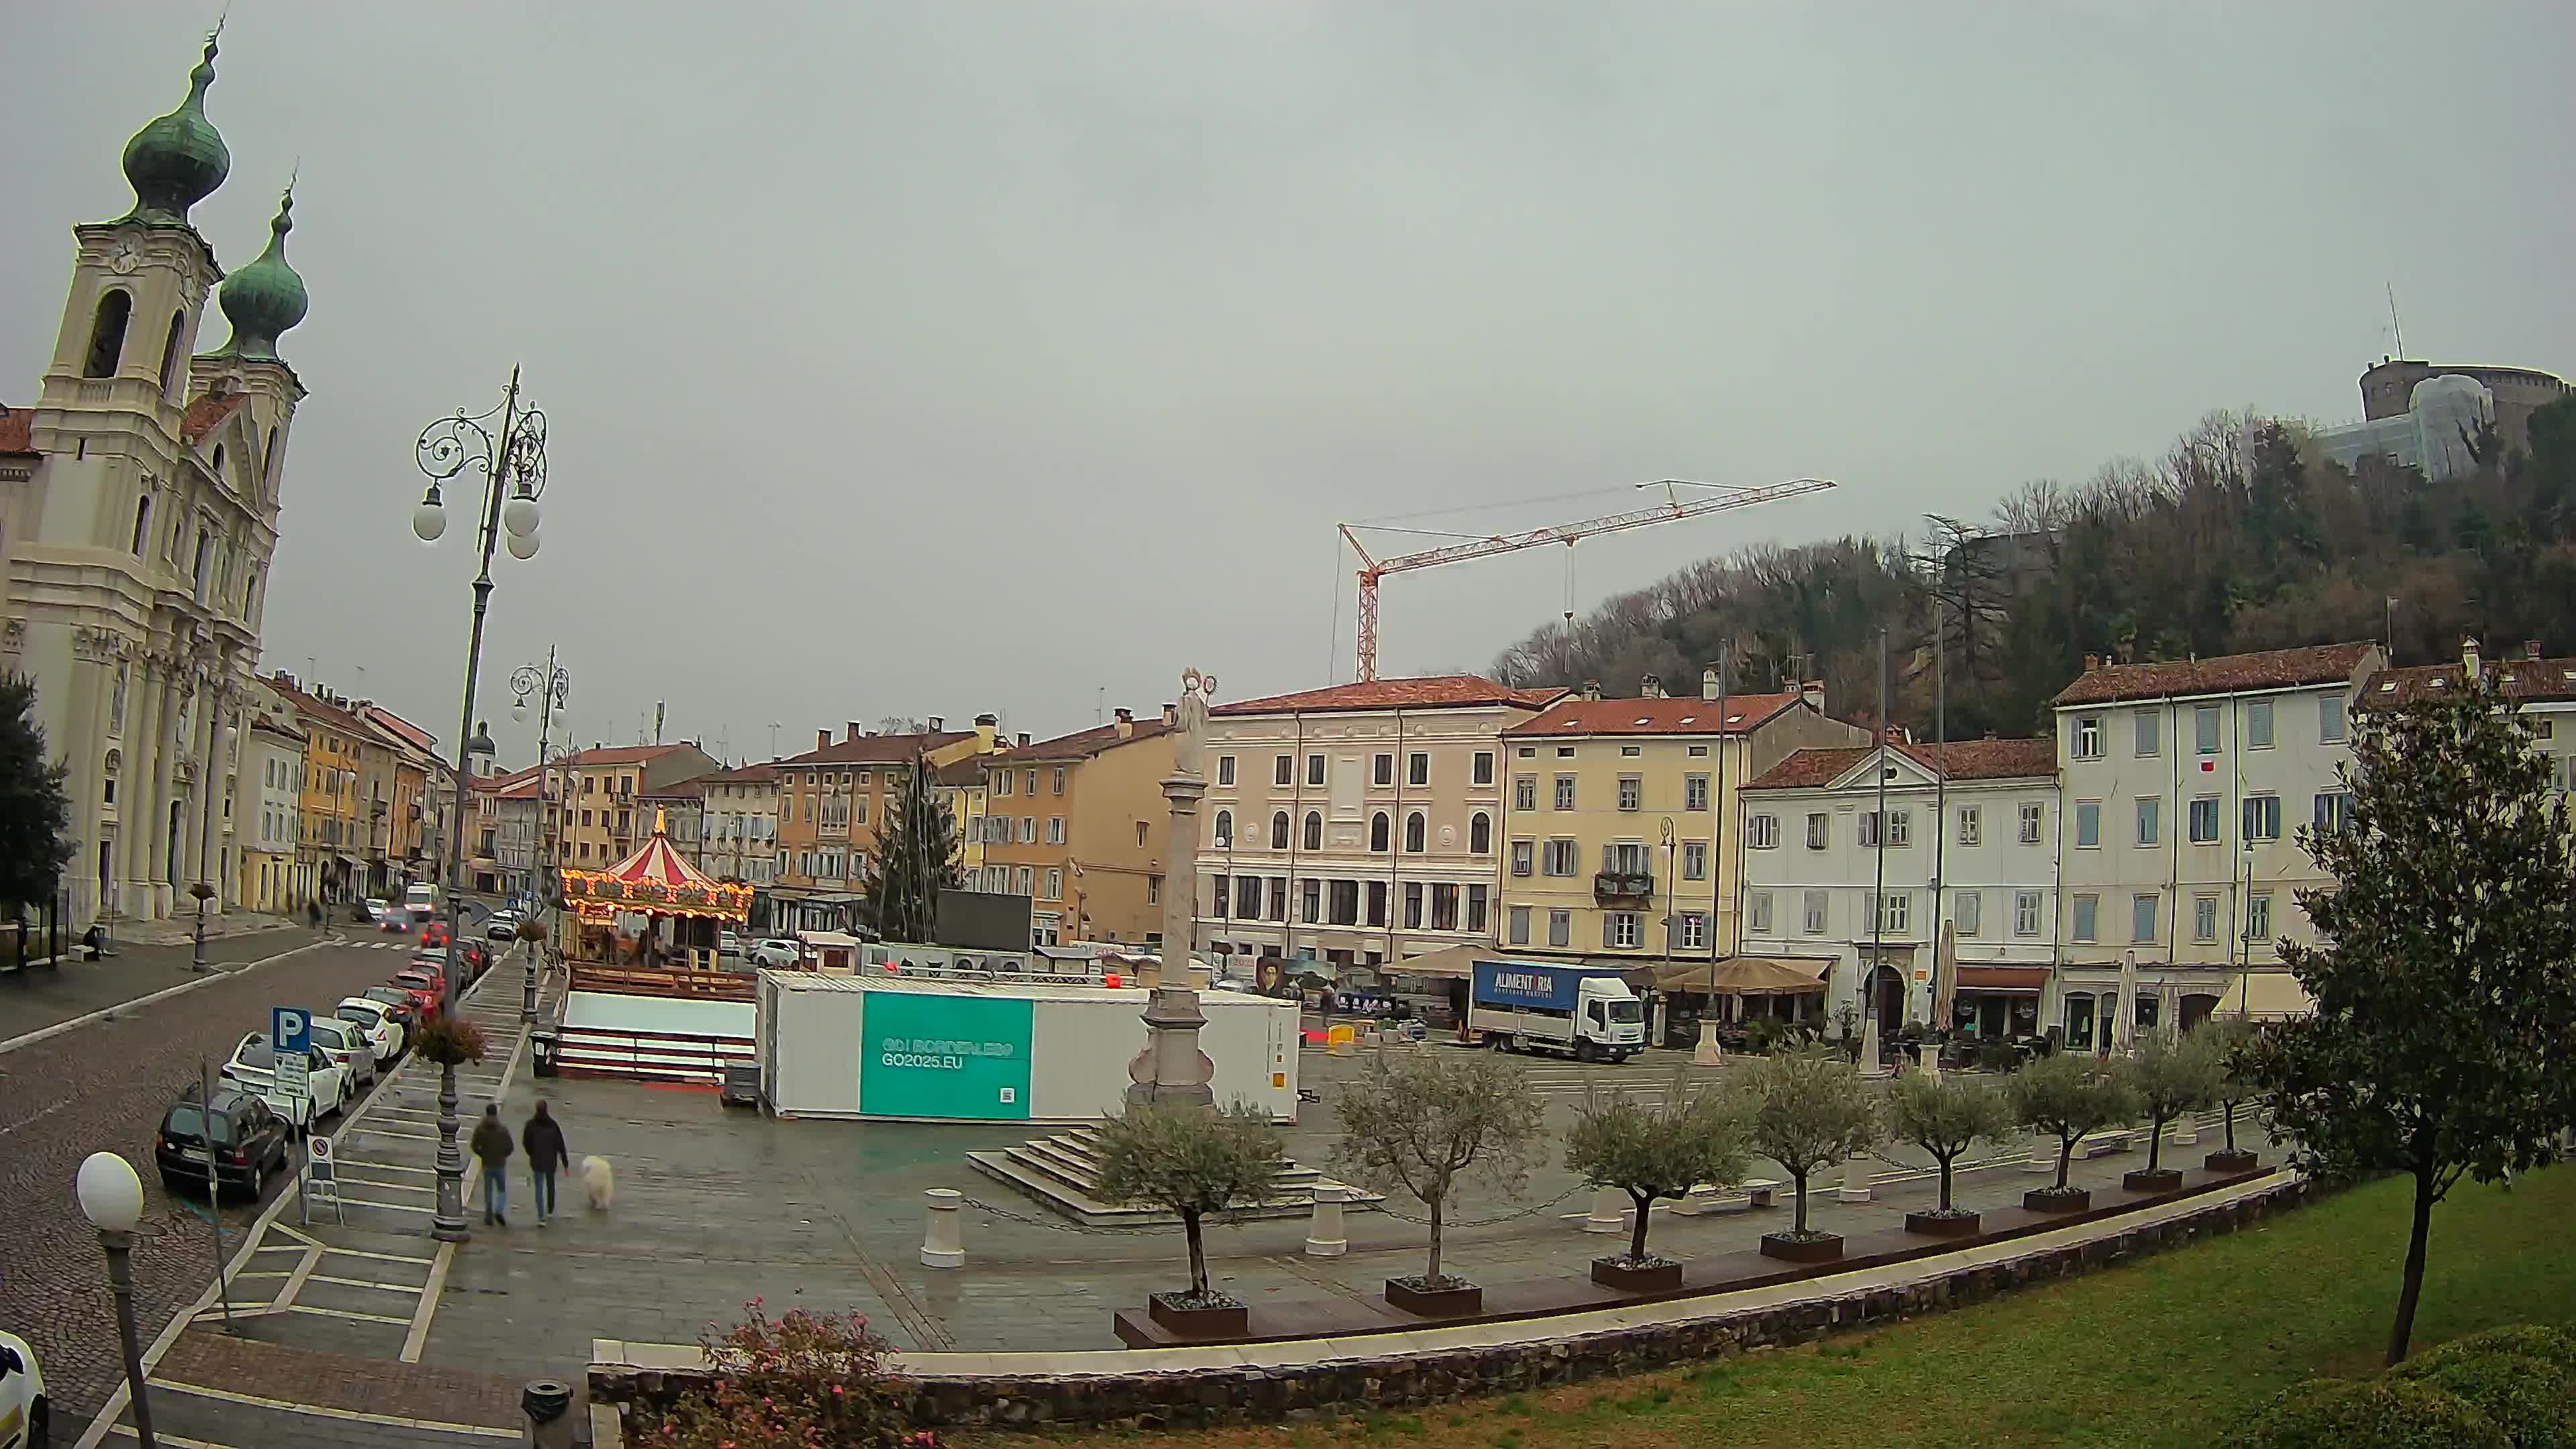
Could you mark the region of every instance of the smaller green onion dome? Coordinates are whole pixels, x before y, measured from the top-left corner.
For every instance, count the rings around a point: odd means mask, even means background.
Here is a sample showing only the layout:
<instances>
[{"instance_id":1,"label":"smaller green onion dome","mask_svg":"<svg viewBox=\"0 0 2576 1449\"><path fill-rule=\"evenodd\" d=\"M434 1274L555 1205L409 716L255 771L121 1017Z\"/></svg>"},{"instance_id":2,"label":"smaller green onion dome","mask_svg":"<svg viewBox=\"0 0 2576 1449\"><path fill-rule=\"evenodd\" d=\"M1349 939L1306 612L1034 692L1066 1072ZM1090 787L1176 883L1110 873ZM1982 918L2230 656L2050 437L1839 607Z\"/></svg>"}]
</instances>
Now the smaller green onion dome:
<instances>
[{"instance_id":1,"label":"smaller green onion dome","mask_svg":"<svg viewBox=\"0 0 2576 1449\"><path fill-rule=\"evenodd\" d=\"M232 326L232 336L219 355L278 362L278 338L305 318L309 300L302 280L285 259L285 240L291 228L292 189L290 185L271 224L272 241L256 260L229 275L220 286L219 305Z\"/></svg>"},{"instance_id":2,"label":"smaller green onion dome","mask_svg":"<svg viewBox=\"0 0 2576 1449\"><path fill-rule=\"evenodd\" d=\"M187 225L189 207L216 191L228 174L230 157L224 141L204 112L205 95L215 76L216 40L209 36L200 64L192 70L190 93L175 110L148 123L129 140L122 155L122 168L134 191L137 204L124 220L165 225Z\"/></svg>"}]
</instances>

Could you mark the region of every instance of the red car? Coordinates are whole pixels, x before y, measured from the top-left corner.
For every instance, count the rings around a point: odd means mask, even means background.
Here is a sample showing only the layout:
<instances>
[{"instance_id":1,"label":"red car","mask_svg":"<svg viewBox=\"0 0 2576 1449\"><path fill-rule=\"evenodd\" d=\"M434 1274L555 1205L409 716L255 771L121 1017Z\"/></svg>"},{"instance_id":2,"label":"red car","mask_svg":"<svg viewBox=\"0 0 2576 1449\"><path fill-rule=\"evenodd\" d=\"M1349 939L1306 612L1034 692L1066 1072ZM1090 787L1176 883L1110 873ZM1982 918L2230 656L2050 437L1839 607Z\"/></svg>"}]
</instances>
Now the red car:
<instances>
[{"instance_id":1,"label":"red car","mask_svg":"<svg viewBox=\"0 0 2576 1449\"><path fill-rule=\"evenodd\" d=\"M438 1012L444 1000L439 975L413 967L396 974L389 984L406 992L413 1006L423 1019Z\"/></svg>"},{"instance_id":2,"label":"red car","mask_svg":"<svg viewBox=\"0 0 2576 1449\"><path fill-rule=\"evenodd\" d=\"M425 948L444 948L449 944L450 935L448 926L441 922L432 922L421 928L420 945Z\"/></svg>"}]
</instances>

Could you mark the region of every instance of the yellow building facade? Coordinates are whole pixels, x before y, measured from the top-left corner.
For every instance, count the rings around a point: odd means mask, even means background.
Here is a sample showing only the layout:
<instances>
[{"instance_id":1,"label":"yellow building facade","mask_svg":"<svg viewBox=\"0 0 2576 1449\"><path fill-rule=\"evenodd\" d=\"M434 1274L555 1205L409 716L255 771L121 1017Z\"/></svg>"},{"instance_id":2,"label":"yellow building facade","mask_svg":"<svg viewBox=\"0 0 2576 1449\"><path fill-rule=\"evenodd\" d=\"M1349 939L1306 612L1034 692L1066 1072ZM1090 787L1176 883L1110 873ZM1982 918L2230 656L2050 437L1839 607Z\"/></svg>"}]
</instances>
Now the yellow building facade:
<instances>
[{"instance_id":1,"label":"yellow building facade","mask_svg":"<svg viewBox=\"0 0 2576 1449\"><path fill-rule=\"evenodd\" d=\"M988 760L990 782L983 822L983 877L997 891L1031 898L1033 938L1037 944L1065 944L1082 940L1137 942L1160 938L1169 810L1159 784L1173 769L1169 716L1139 721L1122 708L1112 723L1045 741L1016 745Z\"/></svg>"},{"instance_id":2,"label":"yellow building facade","mask_svg":"<svg viewBox=\"0 0 2576 1449\"><path fill-rule=\"evenodd\" d=\"M1496 928L1497 943L1509 954L1615 964L1714 959L1736 951L1743 845L1734 826L1736 791L1797 748L1866 744L1869 731L1825 715L1820 691L1724 696L1712 672L1697 698L1670 698L1650 676L1640 698L1567 697L1500 733L1504 757L1502 892Z\"/></svg>"},{"instance_id":3,"label":"yellow building facade","mask_svg":"<svg viewBox=\"0 0 2576 1449\"><path fill-rule=\"evenodd\" d=\"M298 801L298 837L294 847L293 898L299 901L335 902L362 898L366 882L365 859L367 843L359 786L362 742L370 737L366 727L351 713L334 702L300 688L291 677L279 675L270 682L271 688L291 707L304 738L302 787Z\"/></svg>"}]
</instances>

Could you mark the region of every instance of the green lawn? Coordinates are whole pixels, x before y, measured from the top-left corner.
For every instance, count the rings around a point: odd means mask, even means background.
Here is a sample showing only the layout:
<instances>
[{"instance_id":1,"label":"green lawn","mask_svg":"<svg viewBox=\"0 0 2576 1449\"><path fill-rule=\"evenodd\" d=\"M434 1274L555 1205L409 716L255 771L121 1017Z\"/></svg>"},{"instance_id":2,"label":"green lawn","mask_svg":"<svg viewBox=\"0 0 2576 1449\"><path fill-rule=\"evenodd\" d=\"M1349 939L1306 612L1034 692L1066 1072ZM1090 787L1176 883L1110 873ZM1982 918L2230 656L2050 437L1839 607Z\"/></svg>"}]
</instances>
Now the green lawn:
<instances>
[{"instance_id":1,"label":"green lawn","mask_svg":"<svg viewBox=\"0 0 2576 1449\"><path fill-rule=\"evenodd\" d=\"M1163 1449L1289 1444L1314 1449L1357 1437L1390 1446L1418 1443L1449 1449L1620 1449L1661 1442L1692 1447L1900 1442L1912 1448L2001 1445L2203 1446L2217 1442L2244 1411L2302 1376L2367 1374L2377 1368L2398 1286L2411 1184L2389 1180L2341 1194L2238 1234L1900 1327L1621 1380L1337 1424L1155 1435ZM2576 1246L2564 1229L2576 1216L2576 1167L2527 1176L2511 1192L2464 1182L2435 1214L2415 1349L2501 1322L2530 1321L2576 1327Z\"/></svg>"}]
</instances>

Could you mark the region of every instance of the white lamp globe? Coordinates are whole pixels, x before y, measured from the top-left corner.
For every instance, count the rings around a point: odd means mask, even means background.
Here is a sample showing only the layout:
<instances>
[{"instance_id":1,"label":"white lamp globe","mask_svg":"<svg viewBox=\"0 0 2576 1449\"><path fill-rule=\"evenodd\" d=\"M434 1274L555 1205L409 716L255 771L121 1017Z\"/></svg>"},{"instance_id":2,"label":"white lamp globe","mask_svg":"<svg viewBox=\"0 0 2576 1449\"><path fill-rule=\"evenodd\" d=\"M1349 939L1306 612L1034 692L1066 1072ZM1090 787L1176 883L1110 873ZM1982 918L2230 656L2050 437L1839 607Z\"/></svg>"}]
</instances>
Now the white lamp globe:
<instances>
[{"instance_id":1,"label":"white lamp globe","mask_svg":"<svg viewBox=\"0 0 2576 1449\"><path fill-rule=\"evenodd\" d=\"M512 709L512 717L514 721L523 722L527 714L526 702L523 698L514 702Z\"/></svg>"},{"instance_id":2,"label":"white lamp globe","mask_svg":"<svg viewBox=\"0 0 2576 1449\"><path fill-rule=\"evenodd\" d=\"M526 560L535 556L539 549L539 538L536 532L532 531L524 534L512 533L507 540L507 550L514 559Z\"/></svg>"},{"instance_id":3,"label":"white lamp globe","mask_svg":"<svg viewBox=\"0 0 2576 1449\"><path fill-rule=\"evenodd\" d=\"M514 536L533 536L539 527L540 519L539 505L534 497L524 492L506 502L503 509L503 521L506 532Z\"/></svg>"},{"instance_id":4,"label":"white lamp globe","mask_svg":"<svg viewBox=\"0 0 2576 1449\"><path fill-rule=\"evenodd\" d=\"M412 519L412 527L417 538L424 542L434 542L442 536L446 525L443 508L433 493L416 506Z\"/></svg>"},{"instance_id":5,"label":"white lamp globe","mask_svg":"<svg viewBox=\"0 0 2576 1449\"><path fill-rule=\"evenodd\" d=\"M131 1232L140 1220L144 1202L142 1185L133 1167L120 1155L105 1150L91 1154L77 1171L76 1196L86 1219L101 1232Z\"/></svg>"}]
</instances>

